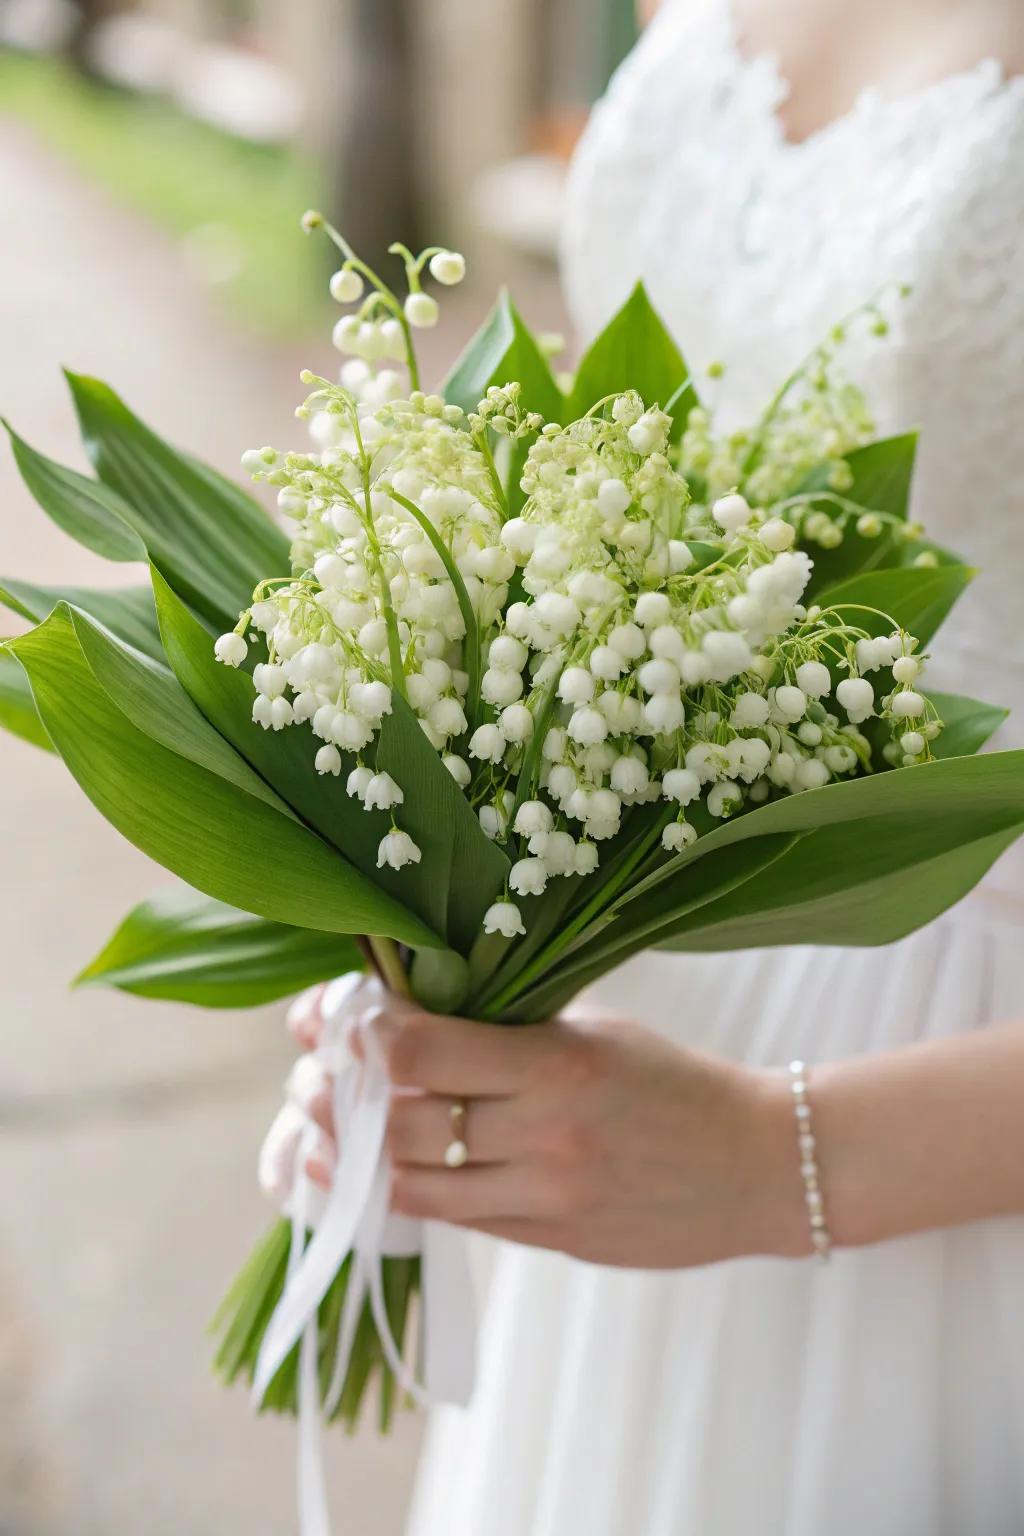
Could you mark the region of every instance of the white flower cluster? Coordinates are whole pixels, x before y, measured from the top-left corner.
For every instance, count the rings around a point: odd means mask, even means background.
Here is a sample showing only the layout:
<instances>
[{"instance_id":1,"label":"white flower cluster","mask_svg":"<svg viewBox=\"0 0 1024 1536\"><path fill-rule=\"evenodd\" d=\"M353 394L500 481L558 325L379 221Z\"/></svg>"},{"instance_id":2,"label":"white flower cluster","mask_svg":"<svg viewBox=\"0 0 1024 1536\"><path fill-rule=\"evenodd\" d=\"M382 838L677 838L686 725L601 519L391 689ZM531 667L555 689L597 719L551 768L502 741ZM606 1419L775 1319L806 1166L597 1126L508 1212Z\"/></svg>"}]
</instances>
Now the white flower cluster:
<instances>
[{"instance_id":1,"label":"white flower cluster","mask_svg":"<svg viewBox=\"0 0 1024 1536\"><path fill-rule=\"evenodd\" d=\"M710 504L694 503L669 446L670 418L627 391L565 428L521 410L518 384L491 390L472 415L415 389L407 397L355 388L345 387L303 376L315 389L299 413L310 421L317 449L301 454L254 449L242 461L253 475L277 487L279 508L295 521L291 575L263 582L234 633L217 640L217 659L236 667L246 660L249 625L264 637L267 657L254 667L254 722L272 731L308 721L317 740L315 771L344 778L345 791L392 822L379 844L378 865L397 869L420 860L420 849L398 823L406 788L373 766L374 738L402 700L478 814L482 829L511 856L508 890L486 913L485 931L512 937L526 931L520 906L558 877L590 874L634 807L652 806L647 818L668 854L685 850L702 827L780 793L806 792L870 766L873 742L861 727L876 715L889 722L888 760L904 764L925 758L940 723L917 687L922 663L911 635L874 636L841 613L803 605L813 561L796 543L803 509L787 503L755 508L731 487ZM510 437L525 451L521 511L511 517L494 453ZM360 343L359 367L375 368L385 326L425 323L426 310L406 304L399 317L360 319L379 339ZM442 283L462 277L461 258L435 249L416 260L411 298L424 260ZM332 281L336 298L354 303L366 269L347 264ZM881 699L865 673L889 671L894 690Z\"/></svg>"}]
</instances>

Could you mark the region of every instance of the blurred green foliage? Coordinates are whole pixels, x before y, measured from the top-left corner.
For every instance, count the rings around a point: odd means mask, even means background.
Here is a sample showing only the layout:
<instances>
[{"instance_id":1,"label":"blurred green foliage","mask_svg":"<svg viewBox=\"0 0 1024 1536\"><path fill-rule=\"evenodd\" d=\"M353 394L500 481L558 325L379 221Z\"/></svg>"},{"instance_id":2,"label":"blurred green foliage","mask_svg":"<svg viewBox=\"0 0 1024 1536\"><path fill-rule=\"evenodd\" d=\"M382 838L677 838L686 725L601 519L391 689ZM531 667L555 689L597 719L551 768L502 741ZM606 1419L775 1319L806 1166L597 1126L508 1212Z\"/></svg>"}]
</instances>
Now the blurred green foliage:
<instances>
[{"instance_id":1,"label":"blurred green foliage","mask_svg":"<svg viewBox=\"0 0 1024 1536\"><path fill-rule=\"evenodd\" d=\"M303 209L320 201L321 176L312 158L293 149L252 145L191 119L169 103L93 83L58 60L0 51L0 111L29 125L49 145L122 204L146 216L181 240L183 260L225 301L236 320L273 337L303 335L321 323L327 308L324 249L300 235L299 220Z\"/></svg>"}]
</instances>

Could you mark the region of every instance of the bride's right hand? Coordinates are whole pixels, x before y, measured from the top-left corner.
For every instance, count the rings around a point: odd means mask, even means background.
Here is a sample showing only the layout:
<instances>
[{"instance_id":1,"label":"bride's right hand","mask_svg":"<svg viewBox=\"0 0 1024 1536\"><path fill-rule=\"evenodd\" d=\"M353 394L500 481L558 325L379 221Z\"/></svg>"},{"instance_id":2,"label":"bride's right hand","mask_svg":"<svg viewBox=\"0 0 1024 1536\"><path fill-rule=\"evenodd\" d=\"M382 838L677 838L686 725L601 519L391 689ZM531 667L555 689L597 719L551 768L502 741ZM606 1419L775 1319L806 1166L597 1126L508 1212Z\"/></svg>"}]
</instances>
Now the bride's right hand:
<instances>
[{"instance_id":1,"label":"bride's right hand","mask_svg":"<svg viewBox=\"0 0 1024 1536\"><path fill-rule=\"evenodd\" d=\"M331 1076L317 1054L323 1036L324 1020L321 1008L327 984L320 984L306 990L293 1001L286 1016L286 1027L302 1052L292 1068L285 1085L285 1103L275 1118L264 1140L259 1157L259 1181L262 1189L272 1199L283 1203L290 1195L299 1171L297 1165L300 1146L312 1123L319 1132L305 1165L305 1173L321 1187L329 1187L336 1155L331 1109Z\"/></svg>"}]
</instances>

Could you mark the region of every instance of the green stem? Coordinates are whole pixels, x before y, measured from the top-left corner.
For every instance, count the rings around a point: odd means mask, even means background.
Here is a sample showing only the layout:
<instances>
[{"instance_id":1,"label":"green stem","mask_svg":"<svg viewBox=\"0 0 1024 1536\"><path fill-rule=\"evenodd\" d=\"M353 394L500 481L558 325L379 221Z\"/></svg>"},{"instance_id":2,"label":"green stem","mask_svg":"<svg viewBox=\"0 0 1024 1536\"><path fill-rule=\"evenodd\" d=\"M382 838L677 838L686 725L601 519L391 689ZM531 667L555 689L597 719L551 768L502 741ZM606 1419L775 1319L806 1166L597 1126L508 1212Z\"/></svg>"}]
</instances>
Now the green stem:
<instances>
[{"instance_id":1,"label":"green stem","mask_svg":"<svg viewBox=\"0 0 1024 1536\"><path fill-rule=\"evenodd\" d=\"M397 946L394 940L369 935L368 943L382 978L390 990L405 998L410 998L412 994L407 975Z\"/></svg>"},{"instance_id":2,"label":"green stem","mask_svg":"<svg viewBox=\"0 0 1024 1536\"><path fill-rule=\"evenodd\" d=\"M481 654L479 625L464 581L451 552L430 520L415 504L388 484L379 484L378 488L406 510L418 523L441 560L454 590L466 631L465 658L468 679L467 696L468 716L471 726L476 726L480 703Z\"/></svg>"},{"instance_id":3,"label":"green stem","mask_svg":"<svg viewBox=\"0 0 1024 1536\"><path fill-rule=\"evenodd\" d=\"M508 521L508 502L504 486L501 479L486 432L474 435L473 440L484 458L487 468L488 475L492 483L498 502L498 512L503 522Z\"/></svg>"},{"instance_id":4,"label":"green stem","mask_svg":"<svg viewBox=\"0 0 1024 1536\"><path fill-rule=\"evenodd\" d=\"M381 607L387 631L389 659L392 684L399 692L403 699L407 698L406 679L397 619L392 601L390 588L379 542L373 520L371 499L370 462L364 448L357 418L354 418L354 428L360 455L362 474L364 506L363 517L368 546L372 557L378 579Z\"/></svg>"},{"instance_id":5,"label":"green stem","mask_svg":"<svg viewBox=\"0 0 1024 1536\"><path fill-rule=\"evenodd\" d=\"M349 265L363 275L378 292L402 327L406 348L406 358L412 391L420 389L420 375L410 326L403 307L393 290L357 255L349 244L333 225L324 219L322 226L328 236L346 258Z\"/></svg>"}]
</instances>

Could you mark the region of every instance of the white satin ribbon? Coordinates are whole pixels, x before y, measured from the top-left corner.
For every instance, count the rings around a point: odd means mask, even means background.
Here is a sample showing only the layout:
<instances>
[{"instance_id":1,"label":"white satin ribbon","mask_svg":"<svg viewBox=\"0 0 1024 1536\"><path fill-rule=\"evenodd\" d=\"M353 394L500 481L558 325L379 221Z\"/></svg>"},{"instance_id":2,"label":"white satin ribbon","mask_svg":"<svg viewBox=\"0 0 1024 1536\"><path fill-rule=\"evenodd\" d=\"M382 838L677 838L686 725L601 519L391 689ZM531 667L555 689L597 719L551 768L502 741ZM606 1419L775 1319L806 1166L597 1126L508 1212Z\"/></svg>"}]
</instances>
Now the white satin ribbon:
<instances>
[{"instance_id":1,"label":"white satin ribbon","mask_svg":"<svg viewBox=\"0 0 1024 1536\"><path fill-rule=\"evenodd\" d=\"M299 1343L299 1436L298 1481L300 1536L330 1536L322 1457L321 1422L335 1411L344 1385L358 1322L367 1297L386 1360L402 1389L419 1403L468 1403L477 1370L475 1304L464 1233L447 1225L391 1216L387 1207L391 1171L384 1143L391 1086L371 1032L364 1033L364 1061L357 1060L346 1045L346 1029L380 998L375 983L347 976L329 986L320 1005L325 1035L315 1054L334 1078L333 1108L339 1148L331 1190L325 1199L305 1175L305 1162L321 1138L310 1122L296 1140L291 1195L287 1205L292 1219L292 1245L285 1287L262 1341L254 1376L253 1401L258 1407L281 1366ZM403 1358L390 1328L383 1293L382 1257L407 1255L422 1254L422 1385ZM331 1379L321 1408L319 1361L319 1307L349 1253L352 1257ZM311 1227L315 1234L305 1247L305 1235Z\"/></svg>"}]
</instances>

